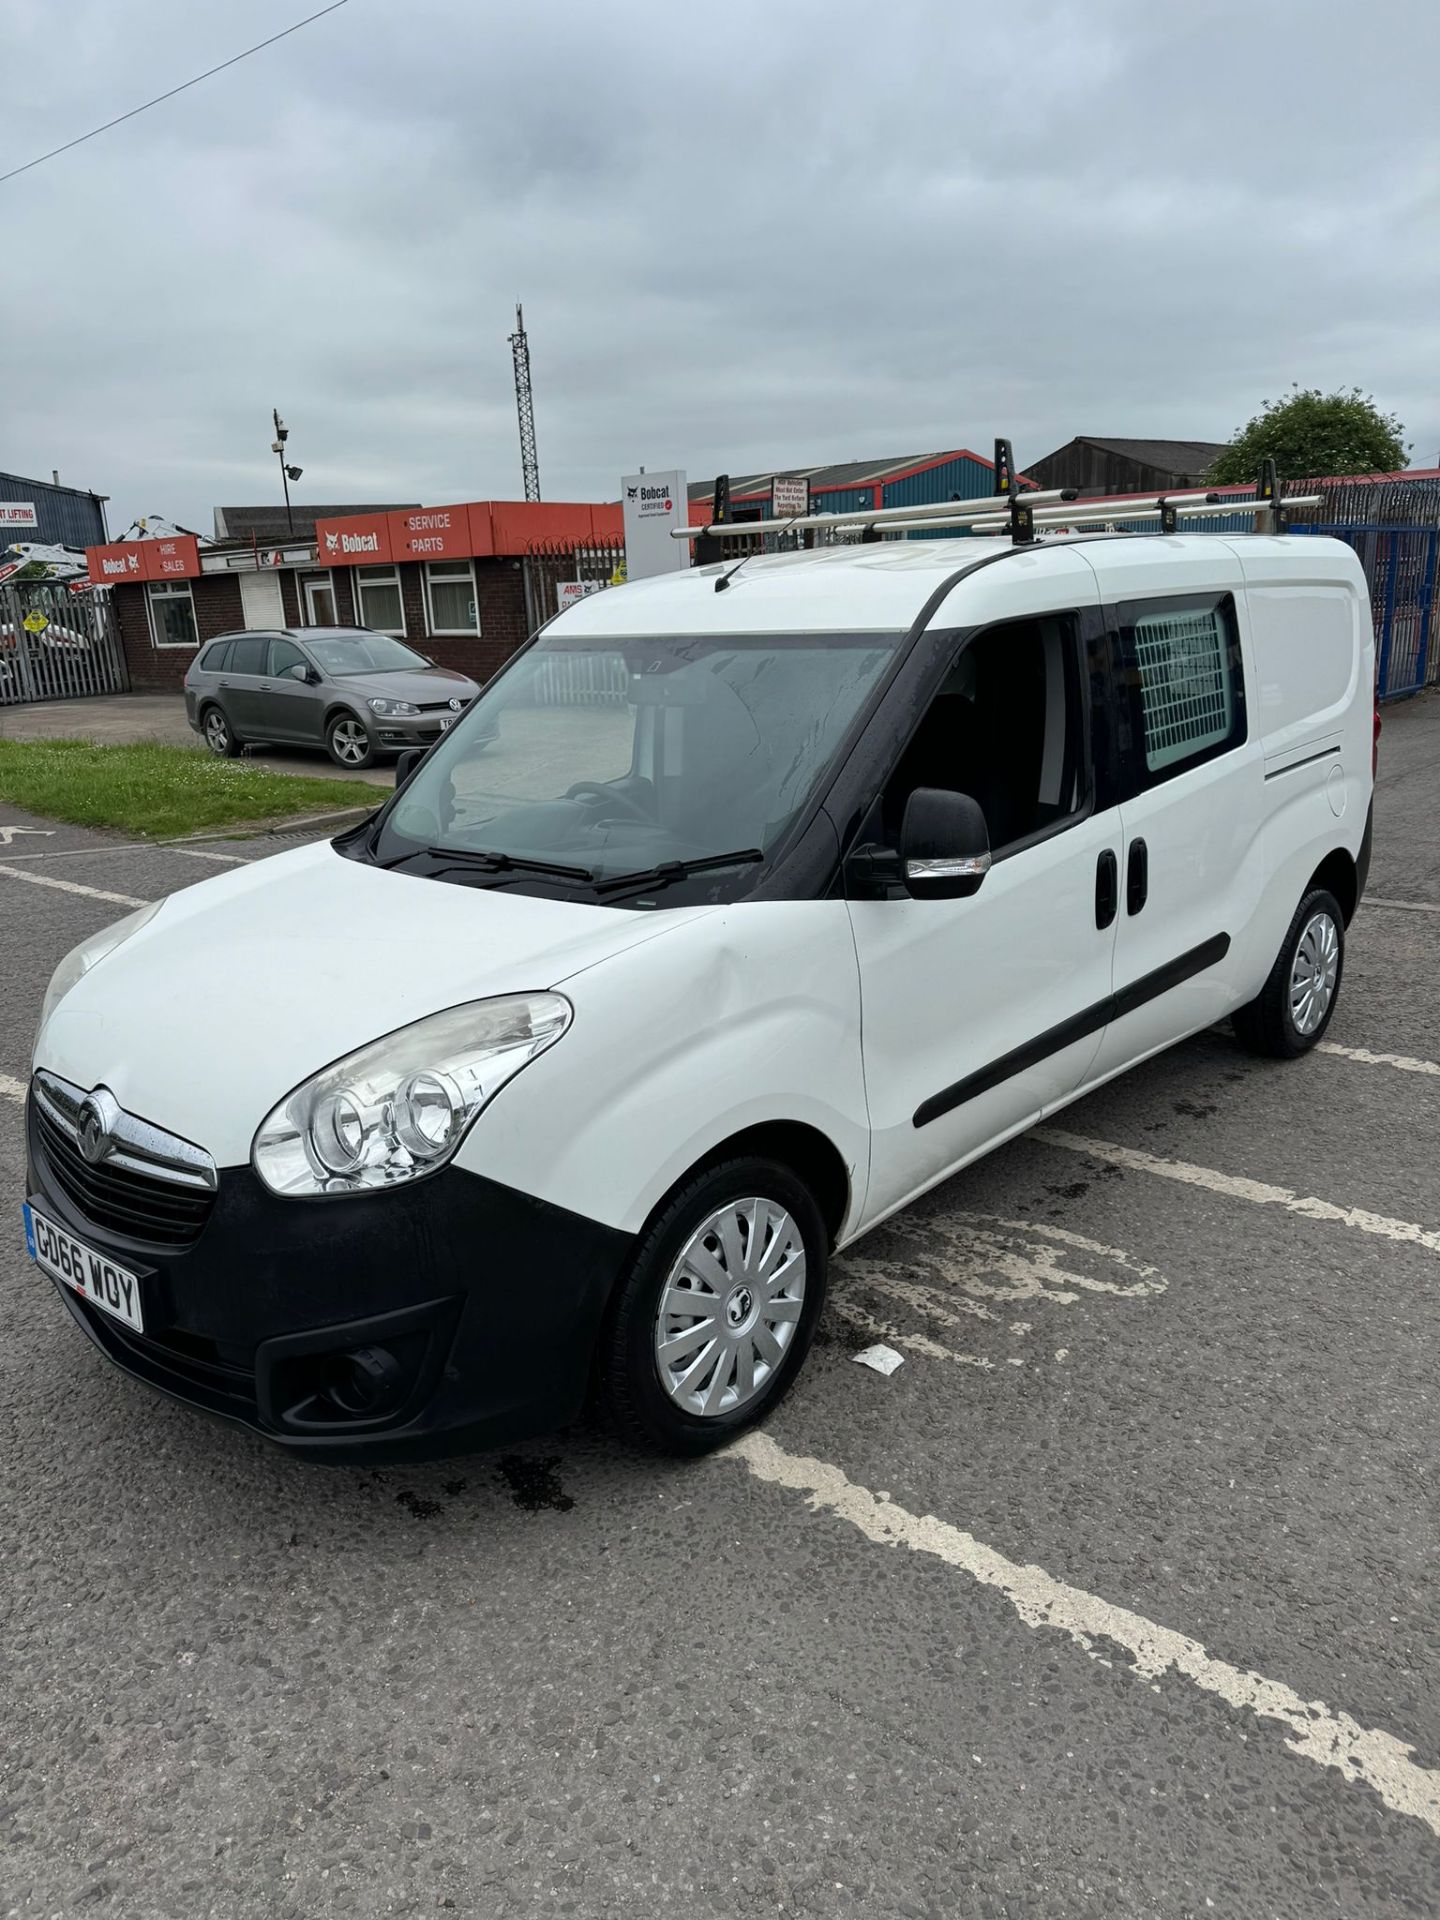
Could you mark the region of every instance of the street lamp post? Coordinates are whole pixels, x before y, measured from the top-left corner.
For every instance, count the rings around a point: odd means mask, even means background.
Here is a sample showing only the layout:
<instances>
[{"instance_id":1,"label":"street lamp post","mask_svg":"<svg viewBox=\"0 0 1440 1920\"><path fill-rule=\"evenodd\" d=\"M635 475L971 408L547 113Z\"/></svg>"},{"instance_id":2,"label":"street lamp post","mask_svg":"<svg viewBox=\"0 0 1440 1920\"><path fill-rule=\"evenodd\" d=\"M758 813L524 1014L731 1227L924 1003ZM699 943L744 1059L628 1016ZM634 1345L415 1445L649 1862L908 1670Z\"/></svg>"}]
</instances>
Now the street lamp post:
<instances>
[{"instance_id":1,"label":"street lamp post","mask_svg":"<svg viewBox=\"0 0 1440 1920\"><path fill-rule=\"evenodd\" d=\"M275 437L271 449L278 457L280 462L289 534L293 537L295 531L289 491L289 481L298 481L304 470L298 466L285 464L285 446L289 431L278 414L278 409L272 409Z\"/></svg>"}]
</instances>

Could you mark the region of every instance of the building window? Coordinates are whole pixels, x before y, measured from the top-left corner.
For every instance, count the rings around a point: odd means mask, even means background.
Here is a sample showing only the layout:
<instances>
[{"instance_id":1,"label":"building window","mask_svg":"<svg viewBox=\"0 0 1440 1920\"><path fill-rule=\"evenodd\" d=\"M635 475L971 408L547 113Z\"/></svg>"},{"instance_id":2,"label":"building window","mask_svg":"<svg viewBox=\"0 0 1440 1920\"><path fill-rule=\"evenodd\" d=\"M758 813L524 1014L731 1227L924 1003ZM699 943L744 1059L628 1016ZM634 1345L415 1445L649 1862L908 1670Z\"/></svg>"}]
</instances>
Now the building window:
<instances>
[{"instance_id":1,"label":"building window","mask_svg":"<svg viewBox=\"0 0 1440 1920\"><path fill-rule=\"evenodd\" d=\"M396 567L356 567L354 571L359 625L381 632L402 636L407 633L399 573Z\"/></svg>"},{"instance_id":2,"label":"building window","mask_svg":"<svg viewBox=\"0 0 1440 1920\"><path fill-rule=\"evenodd\" d=\"M188 583L164 581L151 584L148 589L148 604L152 643L155 648L179 648L194 649L198 644L198 633L192 594Z\"/></svg>"},{"instance_id":3,"label":"building window","mask_svg":"<svg viewBox=\"0 0 1440 1920\"><path fill-rule=\"evenodd\" d=\"M472 562L464 560L427 563L425 571L428 600L428 622L430 631L435 634L478 635L479 627L476 585Z\"/></svg>"}]
</instances>

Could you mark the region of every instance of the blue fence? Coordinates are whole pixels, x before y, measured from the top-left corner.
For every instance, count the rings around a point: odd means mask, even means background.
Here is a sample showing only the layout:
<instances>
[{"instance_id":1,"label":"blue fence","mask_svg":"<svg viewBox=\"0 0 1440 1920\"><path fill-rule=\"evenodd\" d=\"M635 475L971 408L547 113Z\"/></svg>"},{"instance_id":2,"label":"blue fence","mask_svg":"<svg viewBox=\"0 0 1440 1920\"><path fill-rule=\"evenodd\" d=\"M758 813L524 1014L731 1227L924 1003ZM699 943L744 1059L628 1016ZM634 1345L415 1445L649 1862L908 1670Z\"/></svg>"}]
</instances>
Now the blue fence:
<instances>
[{"instance_id":1,"label":"blue fence","mask_svg":"<svg viewBox=\"0 0 1440 1920\"><path fill-rule=\"evenodd\" d=\"M1378 698L1383 701L1409 696L1440 677L1440 660L1432 643L1437 591L1437 551L1440 547L1440 530L1384 523L1346 524L1297 524L1291 531L1304 534L1323 534L1346 541L1357 552L1369 580L1375 628Z\"/></svg>"}]
</instances>

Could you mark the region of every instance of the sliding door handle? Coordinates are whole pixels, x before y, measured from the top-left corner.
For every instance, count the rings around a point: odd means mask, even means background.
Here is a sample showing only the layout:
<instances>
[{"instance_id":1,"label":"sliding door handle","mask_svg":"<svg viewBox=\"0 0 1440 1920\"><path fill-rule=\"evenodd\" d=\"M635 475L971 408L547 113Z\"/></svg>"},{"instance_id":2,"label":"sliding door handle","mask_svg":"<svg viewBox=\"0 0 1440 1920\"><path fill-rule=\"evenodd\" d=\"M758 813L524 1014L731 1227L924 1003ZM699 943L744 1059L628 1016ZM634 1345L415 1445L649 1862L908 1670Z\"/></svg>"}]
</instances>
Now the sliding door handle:
<instances>
[{"instance_id":1,"label":"sliding door handle","mask_svg":"<svg viewBox=\"0 0 1440 1920\"><path fill-rule=\"evenodd\" d=\"M1118 909L1118 861L1114 851L1107 848L1100 853L1097 863L1095 899L1095 918L1097 929L1104 930L1114 922Z\"/></svg>"},{"instance_id":2,"label":"sliding door handle","mask_svg":"<svg viewBox=\"0 0 1440 1920\"><path fill-rule=\"evenodd\" d=\"M1127 913L1132 916L1138 914L1145 906L1148 896L1148 851L1145 840L1138 838L1130 844L1127 872Z\"/></svg>"}]
</instances>

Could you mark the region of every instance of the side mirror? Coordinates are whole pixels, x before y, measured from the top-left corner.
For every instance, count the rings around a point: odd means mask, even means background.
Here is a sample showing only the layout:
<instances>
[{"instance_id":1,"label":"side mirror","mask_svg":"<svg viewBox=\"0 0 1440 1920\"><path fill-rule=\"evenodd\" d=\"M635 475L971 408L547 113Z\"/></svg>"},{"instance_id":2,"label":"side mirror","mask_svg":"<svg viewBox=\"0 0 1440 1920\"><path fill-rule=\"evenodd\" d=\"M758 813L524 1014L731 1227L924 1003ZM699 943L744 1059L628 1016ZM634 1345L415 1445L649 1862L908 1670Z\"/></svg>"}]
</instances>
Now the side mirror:
<instances>
[{"instance_id":1,"label":"side mirror","mask_svg":"<svg viewBox=\"0 0 1440 1920\"><path fill-rule=\"evenodd\" d=\"M311 669L303 663L297 663L285 670L286 676L303 683L309 683Z\"/></svg>"},{"instance_id":2,"label":"side mirror","mask_svg":"<svg viewBox=\"0 0 1440 1920\"><path fill-rule=\"evenodd\" d=\"M915 899L946 899L968 897L978 891L991 864L987 824L982 809L970 795L940 789L920 788L911 793L906 805L901 832L901 858L906 889Z\"/></svg>"},{"instance_id":3,"label":"side mirror","mask_svg":"<svg viewBox=\"0 0 1440 1920\"><path fill-rule=\"evenodd\" d=\"M308 684L313 685L318 685L322 684L323 677L319 671L313 667L307 667L305 677Z\"/></svg>"},{"instance_id":4,"label":"side mirror","mask_svg":"<svg viewBox=\"0 0 1440 1920\"><path fill-rule=\"evenodd\" d=\"M398 789L405 783L426 755L428 748L414 747L402 751L397 758L395 769L395 785Z\"/></svg>"}]
</instances>

